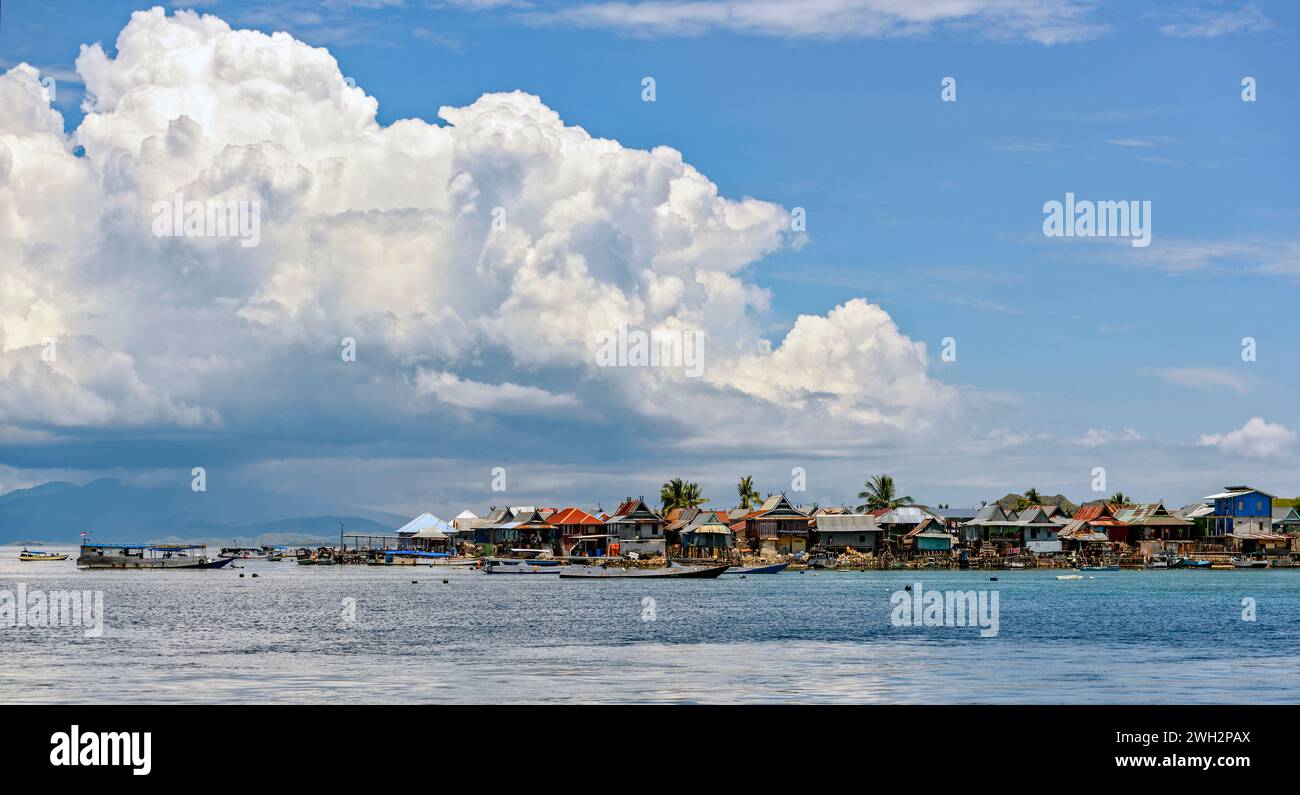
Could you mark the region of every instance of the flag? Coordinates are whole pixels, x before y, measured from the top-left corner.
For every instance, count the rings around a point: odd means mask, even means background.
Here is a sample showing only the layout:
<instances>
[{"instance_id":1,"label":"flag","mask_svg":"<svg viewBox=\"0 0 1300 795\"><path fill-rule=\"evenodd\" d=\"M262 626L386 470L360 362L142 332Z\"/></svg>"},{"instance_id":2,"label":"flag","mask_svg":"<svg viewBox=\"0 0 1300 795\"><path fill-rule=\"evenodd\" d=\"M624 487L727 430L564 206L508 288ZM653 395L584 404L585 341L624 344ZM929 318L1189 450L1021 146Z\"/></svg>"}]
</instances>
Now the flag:
<instances>
[{"instance_id":1,"label":"flag","mask_svg":"<svg viewBox=\"0 0 1300 795\"><path fill-rule=\"evenodd\" d=\"M89 531L84 531L84 530L80 532L80 536L83 537L87 537L91 534L90 533Z\"/></svg>"}]
</instances>

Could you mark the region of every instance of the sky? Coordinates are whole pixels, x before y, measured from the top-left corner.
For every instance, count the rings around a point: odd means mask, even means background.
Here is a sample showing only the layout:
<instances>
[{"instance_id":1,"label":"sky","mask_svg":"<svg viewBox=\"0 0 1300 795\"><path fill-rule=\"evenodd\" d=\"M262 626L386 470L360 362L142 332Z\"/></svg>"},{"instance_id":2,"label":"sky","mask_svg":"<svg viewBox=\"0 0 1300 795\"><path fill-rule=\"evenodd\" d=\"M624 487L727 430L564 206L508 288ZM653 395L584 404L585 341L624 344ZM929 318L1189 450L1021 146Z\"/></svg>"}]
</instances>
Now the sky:
<instances>
[{"instance_id":1,"label":"sky","mask_svg":"<svg viewBox=\"0 0 1300 795\"><path fill-rule=\"evenodd\" d=\"M902 492L928 504L971 505L1030 487L1080 502L1116 492L1181 505L1241 482L1285 496L1300 494L1300 350L1297 152L1300 9L1288 2L1127 3L1101 0L513 2L491 0L246 3L227 0L153 8L117 2L5 2L0 17L0 493L49 481L105 477L190 490L194 466L205 468L208 490L268 489L410 515L509 504L608 506L679 476L700 482L713 507L733 507L740 475L805 504L851 504L869 475L890 472ZM1149 239L1045 235L1045 204L1067 198L1149 206ZM700 368L603 366L600 349L622 327L699 341ZM178 192L186 201L258 203L257 238L158 231Z\"/></svg>"}]
</instances>

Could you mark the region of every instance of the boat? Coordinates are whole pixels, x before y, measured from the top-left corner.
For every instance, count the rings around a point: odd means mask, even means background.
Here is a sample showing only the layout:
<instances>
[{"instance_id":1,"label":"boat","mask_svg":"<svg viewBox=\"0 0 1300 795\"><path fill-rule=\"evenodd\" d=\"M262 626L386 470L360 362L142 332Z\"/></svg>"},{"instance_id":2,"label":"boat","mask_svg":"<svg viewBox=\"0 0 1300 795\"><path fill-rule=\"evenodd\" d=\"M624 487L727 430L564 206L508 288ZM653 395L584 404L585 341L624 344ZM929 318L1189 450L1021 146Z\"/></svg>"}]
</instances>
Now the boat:
<instances>
[{"instance_id":1,"label":"boat","mask_svg":"<svg viewBox=\"0 0 1300 795\"><path fill-rule=\"evenodd\" d=\"M1207 560L1201 560L1182 558L1176 562L1176 568L1207 569L1212 568L1212 562Z\"/></svg>"},{"instance_id":2,"label":"boat","mask_svg":"<svg viewBox=\"0 0 1300 795\"><path fill-rule=\"evenodd\" d=\"M208 558L205 544L121 544L83 543L76 563L77 567L93 569L218 569L232 562L233 558L217 559Z\"/></svg>"},{"instance_id":3,"label":"boat","mask_svg":"<svg viewBox=\"0 0 1300 795\"><path fill-rule=\"evenodd\" d=\"M438 560L450 557L448 553L438 553L419 550L407 550L385 549L377 552L374 559L368 561L370 565L390 565L433 566Z\"/></svg>"},{"instance_id":4,"label":"boat","mask_svg":"<svg viewBox=\"0 0 1300 795\"><path fill-rule=\"evenodd\" d=\"M816 569L835 569L838 565L838 558L833 554L827 551L819 549L815 549L810 556L808 561L811 568Z\"/></svg>"},{"instance_id":5,"label":"boat","mask_svg":"<svg viewBox=\"0 0 1300 795\"><path fill-rule=\"evenodd\" d=\"M1120 566L1116 565L1097 565L1095 566L1083 566L1079 568L1080 571L1095 572L1113 572L1120 571Z\"/></svg>"},{"instance_id":6,"label":"boat","mask_svg":"<svg viewBox=\"0 0 1300 795\"><path fill-rule=\"evenodd\" d=\"M275 562L294 559L294 555L288 547L280 546L263 546L262 550L265 554L266 561Z\"/></svg>"},{"instance_id":7,"label":"boat","mask_svg":"<svg viewBox=\"0 0 1300 795\"><path fill-rule=\"evenodd\" d=\"M269 555L263 548L245 547L227 547L221 549L218 555L219 558L225 558L243 560L263 560L268 559Z\"/></svg>"},{"instance_id":8,"label":"boat","mask_svg":"<svg viewBox=\"0 0 1300 795\"><path fill-rule=\"evenodd\" d=\"M514 557L528 559L536 558L548 552L548 550L531 548L511 548L509 551Z\"/></svg>"},{"instance_id":9,"label":"boat","mask_svg":"<svg viewBox=\"0 0 1300 795\"><path fill-rule=\"evenodd\" d=\"M1235 568L1232 564L1217 563L1213 563L1210 567L1211 570L1231 570Z\"/></svg>"},{"instance_id":10,"label":"boat","mask_svg":"<svg viewBox=\"0 0 1300 795\"><path fill-rule=\"evenodd\" d=\"M534 559L530 560L491 558L484 560L483 572L487 574L553 574L560 571L562 562L558 560L544 560Z\"/></svg>"},{"instance_id":11,"label":"boat","mask_svg":"<svg viewBox=\"0 0 1300 795\"><path fill-rule=\"evenodd\" d=\"M1057 575L1056 578L1058 580L1082 580L1084 579L1082 575Z\"/></svg>"},{"instance_id":12,"label":"boat","mask_svg":"<svg viewBox=\"0 0 1300 795\"><path fill-rule=\"evenodd\" d=\"M1025 563L1018 561L1012 561L1006 563L1004 567L1009 570L1019 570L1025 568Z\"/></svg>"},{"instance_id":13,"label":"boat","mask_svg":"<svg viewBox=\"0 0 1300 795\"><path fill-rule=\"evenodd\" d=\"M602 565L598 566L578 566L568 567L558 573L560 578L716 578L730 567L726 565L710 566L686 566L679 564L670 564L666 567L650 569L626 568Z\"/></svg>"},{"instance_id":14,"label":"boat","mask_svg":"<svg viewBox=\"0 0 1300 795\"><path fill-rule=\"evenodd\" d=\"M322 547L314 551L307 549L300 549L297 554L297 562L301 565L333 565L337 563L334 550L327 547Z\"/></svg>"},{"instance_id":15,"label":"boat","mask_svg":"<svg viewBox=\"0 0 1300 795\"><path fill-rule=\"evenodd\" d=\"M20 561L36 562L39 561L62 561L67 560L68 554L47 552L38 550L31 550L23 549L18 557Z\"/></svg>"},{"instance_id":16,"label":"boat","mask_svg":"<svg viewBox=\"0 0 1300 795\"><path fill-rule=\"evenodd\" d=\"M733 568L726 573L731 574L739 574L743 575L760 574L775 574L785 570L790 564L787 562L768 565L744 568Z\"/></svg>"},{"instance_id":17,"label":"boat","mask_svg":"<svg viewBox=\"0 0 1300 795\"><path fill-rule=\"evenodd\" d=\"M478 567L480 563L479 559L473 558L455 558L450 557L446 558L438 558L431 560L431 566L461 567Z\"/></svg>"},{"instance_id":18,"label":"boat","mask_svg":"<svg viewBox=\"0 0 1300 795\"><path fill-rule=\"evenodd\" d=\"M1269 567L1267 559L1242 556L1238 556L1230 558L1233 568L1261 569L1265 569Z\"/></svg>"}]
</instances>

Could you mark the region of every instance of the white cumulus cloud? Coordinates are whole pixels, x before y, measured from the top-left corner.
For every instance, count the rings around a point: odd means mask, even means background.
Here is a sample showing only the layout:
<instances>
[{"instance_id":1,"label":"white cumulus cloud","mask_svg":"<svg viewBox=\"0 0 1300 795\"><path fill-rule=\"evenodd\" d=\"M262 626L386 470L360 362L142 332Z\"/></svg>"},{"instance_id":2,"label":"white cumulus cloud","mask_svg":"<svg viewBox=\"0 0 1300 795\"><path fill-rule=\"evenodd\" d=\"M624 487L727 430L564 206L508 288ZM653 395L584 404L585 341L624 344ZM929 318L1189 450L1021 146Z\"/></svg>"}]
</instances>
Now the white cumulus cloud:
<instances>
[{"instance_id":1,"label":"white cumulus cloud","mask_svg":"<svg viewBox=\"0 0 1300 795\"><path fill-rule=\"evenodd\" d=\"M1296 432L1280 424L1268 422L1257 416L1247 421L1242 428L1219 434L1207 434L1200 437L1200 445L1217 447L1225 452L1249 458L1280 458L1295 444L1297 437Z\"/></svg>"},{"instance_id":2,"label":"white cumulus cloud","mask_svg":"<svg viewBox=\"0 0 1300 795\"><path fill-rule=\"evenodd\" d=\"M413 118L378 124L376 100L345 81L332 54L280 34L235 29L216 16L154 9L133 14L110 55L100 44L84 47L75 64L87 89L86 117L70 138L40 93L37 71L22 65L0 76L0 240L15 259L1 272L0 402L22 422L62 425L163 425L256 431L260 423L308 431L316 408L374 418L373 435L383 438L382 420L445 410L513 413L569 411L581 402L586 417L633 416L741 439L758 424L849 439L862 430L924 429L960 410L958 391L929 377L925 345L909 339L882 308L857 298L822 315L803 315L776 345L766 338L769 292L746 279L746 268L773 251L801 243L781 205L751 197L729 198L672 148L630 149L565 121L538 97L518 92L486 94L466 107L441 107L437 124ZM704 378L686 378L679 370L596 367L597 335L623 326L697 333L705 340ZM232 238L154 236L155 206L181 195L187 201L257 201L260 211L259 245L246 248ZM57 367L41 373L33 348L49 337L63 341ZM356 339L357 363L340 362L339 342Z\"/></svg>"}]
</instances>

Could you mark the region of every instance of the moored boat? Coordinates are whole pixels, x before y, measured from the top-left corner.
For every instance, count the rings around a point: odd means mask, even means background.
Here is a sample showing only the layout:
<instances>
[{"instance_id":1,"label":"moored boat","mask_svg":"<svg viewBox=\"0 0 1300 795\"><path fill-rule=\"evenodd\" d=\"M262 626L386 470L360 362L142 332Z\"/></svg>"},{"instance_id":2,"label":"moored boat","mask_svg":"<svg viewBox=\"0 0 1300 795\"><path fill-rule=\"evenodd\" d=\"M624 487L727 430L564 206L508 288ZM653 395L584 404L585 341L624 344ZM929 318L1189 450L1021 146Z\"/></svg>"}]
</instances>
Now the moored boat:
<instances>
[{"instance_id":1,"label":"moored boat","mask_svg":"<svg viewBox=\"0 0 1300 795\"><path fill-rule=\"evenodd\" d=\"M47 552L39 550L31 550L23 549L18 557L20 561L34 562L43 561L62 561L67 560L68 554Z\"/></svg>"},{"instance_id":2,"label":"moored boat","mask_svg":"<svg viewBox=\"0 0 1300 795\"><path fill-rule=\"evenodd\" d=\"M198 544L107 544L96 543L82 545L76 562L78 567L92 569L216 569L231 563L233 559L210 559L206 553L206 545Z\"/></svg>"},{"instance_id":3,"label":"moored boat","mask_svg":"<svg viewBox=\"0 0 1300 795\"><path fill-rule=\"evenodd\" d=\"M1212 567L1212 562L1207 560L1202 560L1182 558L1177 561L1176 568L1203 569L1208 569Z\"/></svg>"},{"instance_id":4,"label":"moored boat","mask_svg":"<svg viewBox=\"0 0 1300 795\"><path fill-rule=\"evenodd\" d=\"M726 573L747 575L754 574L776 574L786 569L790 564L786 562L775 564L745 568L732 568Z\"/></svg>"},{"instance_id":5,"label":"moored boat","mask_svg":"<svg viewBox=\"0 0 1300 795\"><path fill-rule=\"evenodd\" d=\"M326 547L322 547L314 551L306 548L298 550L297 557L297 563L301 565L335 565L337 562L334 549Z\"/></svg>"},{"instance_id":6,"label":"moored boat","mask_svg":"<svg viewBox=\"0 0 1300 795\"><path fill-rule=\"evenodd\" d=\"M560 572L562 568L561 561L557 560L542 560L536 559L526 560L502 558L491 558L483 560L483 572L489 574L552 574Z\"/></svg>"},{"instance_id":7,"label":"moored boat","mask_svg":"<svg viewBox=\"0 0 1300 795\"><path fill-rule=\"evenodd\" d=\"M1260 558L1241 556L1230 558L1233 567L1237 568L1256 569L1265 569L1269 567L1269 563L1266 559Z\"/></svg>"},{"instance_id":8,"label":"moored boat","mask_svg":"<svg viewBox=\"0 0 1300 795\"><path fill-rule=\"evenodd\" d=\"M569 567L559 573L559 578L586 578L593 579L616 578L717 578L730 567L726 565L714 566L685 566L678 564L671 564L667 567L652 569L624 568L611 566L579 566Z\"/></svg>"},{"instance_id":9,"label":"moored boat","mask_svg":"<svg viewBox=\"0 0 1300 795\"><path fill-rule=\"evenodd\" d=\"M448 553L430 552L419 550L408 550L386 549L381 551L370 561L371 565L393 565L430 566L434 565L439 561L450 557Z\"/></svg>"},{"instance_id":10,"label":"moored boat","mask_svg":"<svg viewBox=\"0 0 1300 795\"><path fill-rule=\"evenodd\" d=\"M221 549L218 555L219 558L227 559L248 560L263 560L268 559L269 555L263 548L245 547L227 547Z\"/></svg>"},{"instance_id":11,"label":"moored boat","mask_svg":"<svg viewBox=\"0 0 1300 795\"><path fill-rule=\"evenodd\" d=\"M1096 566L1083 566L1079 568L1080 571L1097 572L1115 572L1120 571L1120 566L1116 565L1098 565Z\"/></svg>"},{"instance_id":12,"label":"moored boat","mask_svg":"<svg viewBox=\"0 0 1300 795\"><path fill-rule=\"evenodd\" d=\"M834 569L838 567L838 558L833 554L825 550L819 549L815 549L809 557L808 562L810 567L816 569Z\"/></svg>"}]
</instances>

